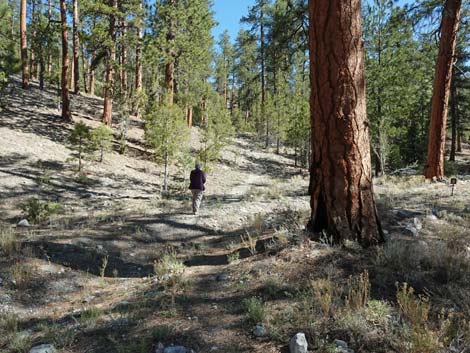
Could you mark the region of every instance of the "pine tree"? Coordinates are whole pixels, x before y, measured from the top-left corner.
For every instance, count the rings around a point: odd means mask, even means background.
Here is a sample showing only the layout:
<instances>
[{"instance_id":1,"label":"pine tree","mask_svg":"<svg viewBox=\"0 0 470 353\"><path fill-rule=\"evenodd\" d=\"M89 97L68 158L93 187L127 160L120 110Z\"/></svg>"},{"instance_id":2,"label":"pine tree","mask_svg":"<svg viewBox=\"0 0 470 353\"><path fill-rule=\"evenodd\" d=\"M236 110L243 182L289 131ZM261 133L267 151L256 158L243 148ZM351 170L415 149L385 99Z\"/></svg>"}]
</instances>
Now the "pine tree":
<instances>
[{"instance_id":1,"label":"pine tree","mask_svg":"<svg viewBox=\"0 0 470 353\"><path fill-rule=\"evenodd\" d=\"M428 179L434 179L441 180L444 176L444 160L447 112L452 74L452 68L458 27L460 20L461 0L446 0L442 14L441 31L441 36L434 80L429 139L427 164L424 175Z\"/></svg>"},{"instance_id":2,"label":"pine tree","mask_svg":"<svg viewBox=\"0 0 470 353\"><path fill-rule=\"evenodd\" d=\"M340 242L346 239L356 240L364 246L376 244L383 240L373 194L368 129L365 100L364 60L361 24L360 0L346 2L339 0L309 0L310 27L311 105L313 163L311 169L310 195L312 213L308 228L316 232L326 230L335 241Z\"/></svg>"},{"instance_id":3,"label":"pine tree","mask_svg":"<svg viewBox=\"0 0 470 353\"><path fill-rule=\"evenodd\" d=\"M147 142L152 148L157 162L163 162L164 166L163 192L168 192L169 186L169 171L171 163L177 158L181 150L181 146L188 144L189 132L185 122L183 111L176 104L171 104L169 99L165 97L162 104L155 103L148 111L144 117L146 122L145 129L145 138Z\"/></svg>"}]
</instances>

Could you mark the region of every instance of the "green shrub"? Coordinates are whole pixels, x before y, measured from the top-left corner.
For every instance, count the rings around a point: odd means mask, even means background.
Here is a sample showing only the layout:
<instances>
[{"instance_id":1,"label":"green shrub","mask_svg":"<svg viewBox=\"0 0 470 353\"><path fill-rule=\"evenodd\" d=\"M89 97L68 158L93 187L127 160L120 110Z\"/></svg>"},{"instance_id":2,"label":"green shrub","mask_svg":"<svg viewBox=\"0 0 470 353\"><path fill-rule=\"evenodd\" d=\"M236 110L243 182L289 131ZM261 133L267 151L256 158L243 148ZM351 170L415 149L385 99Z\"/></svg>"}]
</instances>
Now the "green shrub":
<instances>
[{"instance_id":1,"label":"green shrub","mask_svg":"<svg viewBox=\"0 0 470 353\"><path fill-rule=\"evenodd\" d=\"M44 202L34 197L29 199L22 205L22 209L26 216L29 222L35 224L43 222L49 218L53 215L57 214L60 208L60 203L54 202Z\"/></svg>"},{"instance_id":2,"label":"green shrub","mask_svg":"<svg viewBox=\"0 0 470 353\"><path fill-rule=\"evenodd\" d=\"M252 297L243 301L243 305L246 311L248 320L251 324L259 324L264 323L266 318L266 314L265 305L261 299L257 297Z\"/></svg>"}]
</instances>

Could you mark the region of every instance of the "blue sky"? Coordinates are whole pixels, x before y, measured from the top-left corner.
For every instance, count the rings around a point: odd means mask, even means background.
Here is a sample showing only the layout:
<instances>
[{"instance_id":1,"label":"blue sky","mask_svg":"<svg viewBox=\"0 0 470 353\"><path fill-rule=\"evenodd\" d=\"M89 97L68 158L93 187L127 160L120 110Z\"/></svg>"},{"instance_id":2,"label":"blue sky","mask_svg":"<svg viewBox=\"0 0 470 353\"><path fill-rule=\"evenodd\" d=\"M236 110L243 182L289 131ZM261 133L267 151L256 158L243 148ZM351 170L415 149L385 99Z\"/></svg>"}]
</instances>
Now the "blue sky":
<instances>
[{"instance_id":1,"label":"blue sky","mask_svg":"<svg viewBox=\"0 0 470 353\"><path fill-rule=\"evenodd\" d=\"M248 14L248 8L254 4L256 0L213 0L214 4L213 9L215 14L215 18L219 25L213 29L213 33L216 40L218 40L221 33L226 29L228 30L233 41L241 27L240 20L242 17ZM397 4L403 4L411 2L411 0L399 0Z\"/></svg>"},{"instance_id":2,"label":"blue sky","mask_svg":"<svg viewBox=\"0 0 470 353\"><path fill-rule=\"evenodd\" d=\"M214 4L213 9L215 13L215 19L219 24L213 31L214 36L217 41L221 33L226 29L229 31L232 40L234 40L241 26L240 19L248 13L248 8L254 4L255 0L214 0Z\"/></svg>"}]
</instances>

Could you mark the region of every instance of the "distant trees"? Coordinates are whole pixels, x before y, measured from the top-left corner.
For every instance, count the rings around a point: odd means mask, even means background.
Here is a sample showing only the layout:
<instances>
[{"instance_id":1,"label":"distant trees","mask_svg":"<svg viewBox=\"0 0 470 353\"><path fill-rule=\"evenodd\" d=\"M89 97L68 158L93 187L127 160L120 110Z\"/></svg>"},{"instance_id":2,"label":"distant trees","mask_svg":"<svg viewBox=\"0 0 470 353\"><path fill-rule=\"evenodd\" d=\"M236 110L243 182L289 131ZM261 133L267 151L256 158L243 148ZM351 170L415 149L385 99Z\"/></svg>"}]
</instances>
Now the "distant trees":
<instances>
[{"instance_id":1,"label":"distant trees","mask_svg":"<svg viewBox=\"0 0 470 353\"><path fill-rule=\"evenodd\" d=\"M438 55L435 72L431 113L431 118L429 130L428 155L425 176L428 179L434 179L441 180L444 176L444 160L446 133L446 126L448 105L451 88L452 71L453 67L457 33L460 20L461 0L446 0L442 13L441 32L441 36Z\"/></svg>"},{"instance_id":2,"label":"distant trees","mask_svg":"<svg viewBox=\"0 0 470 353\"><path fill-rule=\"evenodd\" d=\"M372 179L369 140L369 123L366 116L366 99L364 69L364 58L361 23L361 0L346 2L339 0L309 0L310 33L311 97L310 105L312 124L312 159L310 189L312 213L308 228L316 232L326 230L333 239L338 242L348 239L356 240L364 246L373 245L384 241L376 209L372 187Z\"/></svg>"}]
</instances>

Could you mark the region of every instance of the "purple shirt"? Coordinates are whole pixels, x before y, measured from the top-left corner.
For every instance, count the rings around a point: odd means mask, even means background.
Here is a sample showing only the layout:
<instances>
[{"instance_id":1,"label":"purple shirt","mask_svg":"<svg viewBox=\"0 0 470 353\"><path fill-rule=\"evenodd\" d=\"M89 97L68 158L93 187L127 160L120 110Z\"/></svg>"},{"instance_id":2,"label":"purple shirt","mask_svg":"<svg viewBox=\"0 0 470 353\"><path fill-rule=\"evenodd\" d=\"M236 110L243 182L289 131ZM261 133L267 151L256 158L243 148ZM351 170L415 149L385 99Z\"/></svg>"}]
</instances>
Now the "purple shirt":
<instances>
[{"instance_id":1,"label":"purple shirt","mask_svg":"<svg viewBox=\"0 0 470 353\"><path fill-rule=\"evenodd\" d=\"M190 184L189 189L204 190L205 190L204 183L205 185L206 179L205 174L202 170L198 169L196 169L190 172Z\"/></svg>"}]
</instances>

